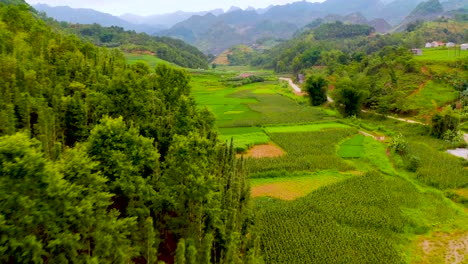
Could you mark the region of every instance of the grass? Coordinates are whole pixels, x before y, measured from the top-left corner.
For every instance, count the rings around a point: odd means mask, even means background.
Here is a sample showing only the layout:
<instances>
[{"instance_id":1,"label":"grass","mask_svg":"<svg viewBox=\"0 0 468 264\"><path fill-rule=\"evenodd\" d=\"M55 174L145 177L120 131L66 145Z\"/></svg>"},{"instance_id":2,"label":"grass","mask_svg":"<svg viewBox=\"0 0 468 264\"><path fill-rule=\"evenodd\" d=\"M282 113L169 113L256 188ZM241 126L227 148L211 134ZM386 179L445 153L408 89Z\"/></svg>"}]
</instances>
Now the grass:
<instances>
[{"instance_id":1,"label":"grass","mask_svg":"<svg viewBox=\"0 0 468 264\"><path fill-rule=\"evenodd\" d=\"M321 187L335 183L353 176L349 174L343 174L336 171L321 171L316 173L304 172L299 172L291 173L283 172L283 177L267 178L255 178L251 180L252 195L254 198L259 197L272 197L284 200L294 200L298 198L303 197L315 190Z\"/></svg>"},{"instance_id":2,"label":"grass","mask_svg":"<svg viewBox=\"0 0 468 264\"><path fill-rule=\"evenodd\" d=\"M347 128L349 129L333 129L329 130L325 133L319 131L315 132L272 133L269 133L270 139L287 152L287 155L275 158L251 159L246 159L246 165L252 173L265 172L278 170L295 171L310 171L334 169L340 171L349 171L354 169L353 165L339 157L336 152L336 144L357 133L355 129Z\"/></svg>"},{"instance_id":3,"label":"grass","mask_svg":"<svg viewBox=\"0 0 468 264\"><path fill-rule=\"evenodd\" d=\"M288 89L283 87L276 81L270 81L250 84L235 88L231 87L224 81L238 75L238 72L228 73L223 73L212 71L198 71L192 73L192 92L198 104L203 107L208 107L216 116L218 127L234 127L257 126L273 124L308 122L312 122L335 119L335 117L329 115L330 111L327 112L319 108L309 106L300 100L296 101L289 97L284 95L282 91L288 91Z\"/></svg>"},{"instance_id":4,"label":"grass","mask_svg":"<svg viewBox=\"0 0 468 264\"><path fill-rule=\"evenodd\" d=\"M419 109L434 110L434 108L438 108L443 106L458 99L459 93L452 87L447 84L440 83L432 81L429 81L420 92L416 93L412 95L407 98L410 109Z\"/></svg>"},{"instance_id":5,"label":"grass","mask_svg":"<svg viewBox=\"0 0 468 264\"><path fill-rule=\"evenodd\" d=\"M247 127L243 128L222 128L219 130L221 134L220 136L220 140L229 142L233 138L234 149L235 148L237 152L245 152L251 147L255 145L266 144L270 142L270 138L265 134L261 128L257 127Z\"/></svg>"},{"instance_id":6,"label":"grass","mask_svg":"<svg viewBox=\"0 0 468 264\"><path fill-rule=\"evenodd\" d=\"M414 58L419 61L427 61L448 62L452 62L462 58L467 58L468 56L468 51L466 50L461 51L459 47L455 48L448 48L445 47L441 48L426 48L422 49L424 55L420 56L415 56Z\"/></svg>"},{"instance_id":7,"label":"grass","mask_svg":"<svg viewBox=\"0 0 468 264\"><path fill-rule=\"evenodd\" d=\"M347 125L335 122L328 122L330 123L325 123L307 124L299 125L279 126L275 126L265 127L265 132L270 133L281 133L302 132L315 132L324 130L328 129L345 128L351 128Z\"/></svg>"},{"instance_id":8,"label":"grass","mask_svg":"<svg viewBox=\"0 0 468 264\"><path fill-rule=\"evenodd\" d=\"M163 63L171 65L175 67L179 67L179 66L161 59L157 57L154 55L136 54L130 53L123 53L126 58L128 63L130 64L134 64L139 61L148 63L152 69L158 64Z\"/></svg>"},{"instance_id":9,"label":"grass","mask_svg":"<svg viewBox=\"0 0 468 264\"><path fill-rule=\"evenodd\" d=\"M338 155L343 158L359 158L363 156L364 152L363 142L365 137L362 135L358 135L354 137L348 140L347 140L341 144L338 153Z\"/></svg>"},{"instance_id":10,"label":"grass","mask_svg":"<svg viewBox=\"0 0 468 264\"><path fill-rule=\"evenodd\" d=\"M452 206L440 193L428 191L423 193L410 183L399 177L385 176L376 172L372 172L362 177L355 177L319 188L306 196L290 202L286 202L265 198L258 198L254 200L258 214L257 225L262 235L261 244L264 250L264 255L266 263L404 263L410 261L412 252L408 250L415 239L435 226L457 228L466 223L466 215Z\"/></svg>"}]
</instances>

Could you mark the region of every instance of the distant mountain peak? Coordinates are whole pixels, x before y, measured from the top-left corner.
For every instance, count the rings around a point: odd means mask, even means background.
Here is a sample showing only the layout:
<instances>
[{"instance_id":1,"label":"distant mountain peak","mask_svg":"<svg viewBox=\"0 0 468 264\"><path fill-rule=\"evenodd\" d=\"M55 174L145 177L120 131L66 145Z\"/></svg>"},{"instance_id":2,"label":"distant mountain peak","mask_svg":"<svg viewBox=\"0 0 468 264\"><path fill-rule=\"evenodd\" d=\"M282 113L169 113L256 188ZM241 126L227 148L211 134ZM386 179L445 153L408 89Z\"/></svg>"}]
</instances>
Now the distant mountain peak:
<instances>
[{"instance_id":1,"label":"distant mountain peak","mask_svg":"<svg viewBox=\"0 0 468 264\"><path fill-rule=\"evenodd\" d=\"M243 10L239 7L233 6L232 5L226 13L228 13L237 11L241 11Z\"/></svg>"}]
</instances>

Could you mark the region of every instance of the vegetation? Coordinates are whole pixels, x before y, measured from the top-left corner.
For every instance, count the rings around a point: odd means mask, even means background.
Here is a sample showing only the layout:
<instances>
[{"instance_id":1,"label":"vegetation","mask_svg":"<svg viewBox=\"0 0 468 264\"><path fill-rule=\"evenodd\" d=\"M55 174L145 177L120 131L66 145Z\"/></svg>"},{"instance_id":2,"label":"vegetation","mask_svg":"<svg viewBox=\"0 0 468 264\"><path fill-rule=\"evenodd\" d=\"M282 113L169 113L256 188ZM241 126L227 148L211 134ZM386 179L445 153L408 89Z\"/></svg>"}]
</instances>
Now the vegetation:
<instances>
[{"instance_id":1,"label":"vegetation","mask_svg":"<svg viewBox=\"0 0 468 264\"><path fill-rule=\"evenodd\" d=\"M275 158L249 159L245 162L252 173L278 170L295 171L312 171L330 169L335 169L339 171L346 171L354 169L352 165L342 160L336 153L336 147L330 142L339 142L356 133L355 129L331 129L324 132L301 132L279 133L269 133L270 139L286 151L287 155L282 157Z\"/></svg>"},{"instance_id":2,"label":"vegetation","mask_svg":"<svg viewBox=\"0 0 468 264\"><path fill-rule=\"evenodd\" d=\"M88 41L100 46L112 48L119 48L128 53L148 53L158 58L186 68L196 68L208 69L208 64L207 57L195 47L191 46L180 40L164 37L150 36L144 33L137 33L133 31L125 31L123 28L114 26L110 27L103 27L97 24L88 25L60 23L60 26L65 32L75 34L80 37L83 41ZM49 19L45 18L50 24L56 24Z\"/></svg>"},{"instance_id":3,"label":"vegetation","mask_svg":"<svg viewBox=\"0 0 468 264\"><path fill-rule=\"evenodd\" d=\"M359 36L368 36L376 30L371 27L366 25L346 24L339 21L333 23L329 23L323 24L318 27L314 30L314 36L317 40L332 39L349 38Z\"/></svg>"},{"instance_id":4,"label":"vegetation","mask_svg":"<svg viewBox=\"0 0 468 264\"><path fill-rule=\"evenodd\" d=\"M219 143L214 126L214 118L207 110L197 108L189 87L190 77L185 70L173 68L159 63L152 72L149 66L142 62L127 66L124 55L116 49L107 50L81 41L75 35L61 35L31 14L27 6L0 6L0 163L0 262L27 263L51 262L140 263L174 262L174 257L193 263L226 263L234 259L255 261L254 237L246 237L251 231L251 217L249 203L249 188L242 162L237 160L232 146Z\"/></svg>"},{"instance_id":5,"label":"vegetation","mask_svg":"<svg viewBox=\"0 0 468 264\"><path fill-rule=\"evenodd\" d=\"M415 233L424 232L434 223L446 222L456 215L456 211L446 206L442 197L428 193L422 193L410 183L400 178L385 177L375 172L371 172L361 177L356 177L331 185L323 187L304 198L288 203L266 199L254 200L259 211L258 216L259 226L262 237L261 243L265 253L265 261L272 263L322 263L326 262L367 263L379 262L388 263L405 263L405 257L399 252L395 242L406 233ZM433 215L433 208L437 208L437 215Z\"/></svg>"},{"instance_id":6,"label":"vegetation","mask_svg":"<svg viewBox=\"0 0 468 264\"><path fill-rule=\"evenodd\" d=\"M321 105L327 101L327 82L323 77L319 76L312 76L307 78L305 85L305 89L307 92L309 96L311 103L313 106L317 106Z\"/></svg>"},{"instance_id":7,"label":"vegetation","mask_svg":"<svg viewBox=\"0 0 468 264\"><path fill-rule=\"evenodd\" d=\"M364 148L363 144L364 140L365 137L362 135L358 135L354 137L348 140L347 140L341 144L338 153L342 158L359 158L363 156L364 152Z\"/></svg>"},{"instance_id":8,"label":"vegetation","mask_svg":"<svg viewBox=\"0 0 468 264\"><path fill-rule=\"evenodd\" d=\"M244 65L185 70L174 63L188 67L201 67L199 54L182 42L125 32L117 28L60 24L49 20L45 22L26 5L0 5L0 263L80 262L107 263L250 263L437 263L451 258L449 248L427 252L420 244L453 245L468 233L467 196L468 177L467 160L445 153L448 148L466 147L459 130L468 127L467 61L464 57L443 59L438 49L417 58L408 49L444 34L446 39L463 39L464 22L448 20L416 24L406 32L383 35L375 35L370 27L338 23L315 25L298 33L297 37L261 54L243 54L244 46L229 55L236 64L251 63L269 68L264 70ZM293 93L287 84L279 81L275 71L309 76L303 88L309 91L309 97ZM171 61L162 60L159 55L166 47ZM334 101L321 106L327 99L327 91ZM397 120L399 115L420 121ZM271 155L277 148L281 148L280 155Z\"/></svg>"}]
</instances>

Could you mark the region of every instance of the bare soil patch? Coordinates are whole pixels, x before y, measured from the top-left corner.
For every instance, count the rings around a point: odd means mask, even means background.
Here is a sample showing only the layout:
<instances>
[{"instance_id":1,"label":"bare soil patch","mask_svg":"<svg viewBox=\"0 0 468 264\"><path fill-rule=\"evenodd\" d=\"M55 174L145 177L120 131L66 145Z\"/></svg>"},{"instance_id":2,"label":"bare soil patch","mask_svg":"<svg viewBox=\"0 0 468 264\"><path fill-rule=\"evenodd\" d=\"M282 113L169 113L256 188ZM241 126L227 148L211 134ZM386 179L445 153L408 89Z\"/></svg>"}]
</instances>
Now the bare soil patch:
<instances>
[{"instance_id":1,"label":"bare soil patch","mask_svg":"<svg viewBox=\"0 0 468 264\"><path fill-rule=\"evenodd\" d=\"M456 264L465 263L468 259L468 233L454 233L450 234L444 233L435 233L432 237L428 238L423 238L419 241L418 245L422 255L420 260L413 263L437 263Z\"/></svg>"},{"instance_id":2,"label":"bare soil patch","mask_svg":"<svg viewBox=\"0 0 468 264\"><path fill-rule=\"evenodd\" d=\"M252 188L252 196L253 198L266 196L270 196L284 200L291 201L296 199L302 196L302 193L301 193L294 191L287 190L284 185L285 184L279 183L274 183L272 184L264 185Z\"/></svg>"},{"instance_id":3,"label":"bare soil patch","mask_svg":"<svg viewBox=\"0 0 468 264\"><path fill-rule=\"evenodd\" d=\"M261 158L269 158L280 157L286 154L284 150L274 144L274 143L270 142L269 144L265 145L257 145L251 148L247 153L248 154L244 154L244 157Z\"/></svg>"},{"instance_id":4,"label":"bare soil patch","mask_svg":"<svg viewBox=\"0 0 468 264\"><path fill-rule=\"evenodd\" d=\"M143 55L151 55L153 56L157 54L151 51L145 50L136 50L131 52L132 54Z\"/></svg>"}]
</instances>

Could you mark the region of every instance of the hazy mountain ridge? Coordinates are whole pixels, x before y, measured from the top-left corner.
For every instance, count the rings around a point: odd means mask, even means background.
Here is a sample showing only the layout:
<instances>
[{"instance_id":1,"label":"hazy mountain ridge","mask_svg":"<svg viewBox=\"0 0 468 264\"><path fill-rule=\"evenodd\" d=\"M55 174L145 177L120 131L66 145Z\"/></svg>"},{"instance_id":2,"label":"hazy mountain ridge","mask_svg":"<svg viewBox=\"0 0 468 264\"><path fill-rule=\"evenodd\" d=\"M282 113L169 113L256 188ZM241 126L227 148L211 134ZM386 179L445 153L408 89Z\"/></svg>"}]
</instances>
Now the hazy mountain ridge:
<instances>
[{"instance_id":1,"label":"hazy mountain ridge","mask_svg":"<svg viewBox=\"0 0 468 264\"><path fill-rule=\"evenodd\" d=\"M196 46L204 52L217 54L234 45L242 44L251 45L260 39L270 38L277 39L289 39L301 28L320 18L330 22L337 21L348 23L369 25L376 28L377 32L384 33L389 31L392 27L405 28L399 24L406 24L415 18L407 19L413 11L424 0L358 0L354 1L342 0L328 0L322 3L313 3L304 1L281 5L274 5L261 9L257 9L250 7L245 10L233 6L228 10L217 9L201 12L184 12L180 11L168 14L148 16L142 16L127 14L117 17L91 10L81 9L65 9L61 7L53 8L47 12L54 19L84 24L97 23L107 26L116 25L127 29L180 39ZM445 11L467 6L468 0L449 0L441 3ZM440 14L426 17L412 16L421 19L432 19Z\"/></svg>"},{"instance_id":2,"label":"hazy mountain ridge","mask_svg":"<svg viewBox=\"0 0 468 264\"><path fill-rule=\"evenodd\" d=\"M48 5L42 4L32 5L38 12L45 12L48 16L53 18L59 21L63 21L71 23L84 24L93 24L95 23L105 27L116 26L121 27L127 30L134 30L139 33L143 32L153 34L161 30L165 29L165 27L161 25L142 25L144 24L139 25L131 23L120 18L109 14L100 12L92 9L78 8L73 8L66 6L62 6L52 7Z\"/></svg>"}]
</instances>

